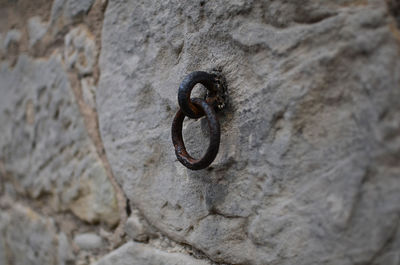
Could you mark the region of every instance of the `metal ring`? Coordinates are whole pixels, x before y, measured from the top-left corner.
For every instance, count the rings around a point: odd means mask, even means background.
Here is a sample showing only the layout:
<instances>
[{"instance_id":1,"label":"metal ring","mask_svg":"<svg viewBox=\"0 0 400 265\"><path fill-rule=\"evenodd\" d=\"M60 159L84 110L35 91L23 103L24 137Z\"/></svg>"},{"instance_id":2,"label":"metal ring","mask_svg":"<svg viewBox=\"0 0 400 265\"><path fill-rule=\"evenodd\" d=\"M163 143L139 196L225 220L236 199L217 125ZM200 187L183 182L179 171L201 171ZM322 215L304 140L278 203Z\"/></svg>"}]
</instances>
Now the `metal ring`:
<instances>
[{"instance_id":1,"label":"metal ring","mask_svg":"<svg viewBox=\"0 0 400 265\"><path fill-rule=\"evenodd\" d=\"M197 160L190 156L186 150L182 134L182 127L185 115L181 108L176 114L172 124L172 128L171 132L172 136L172 140L177 158L183 165L190 169L194 170L198 170L203 169L209 166L214 160L217 154L219 149L220 139L220 126L213 107L208 104L205 100L197 98L191 100L191 102L204 113L207 119L210 132L210 139L209 146L206 152L203 157Z\"/></svg>"},{"instance_id":2,"label":"metal ring","mask_svg":"<svg viewBox=\"0 0 400 265\"><path fill-rule=\"evenodd\" d=\"M215 79L215 75L206 72L200 71L195 71L186 76L182 82L179 87L178 96L178 103L180 108L187 117L195 119L204 116L200 109L195 106L192 102L190 98L191 92L194 86L199 83L205 86L209 91L211 96L217 93L217 90L215 86L216 81Z\"/></svg>"}]
</instances>

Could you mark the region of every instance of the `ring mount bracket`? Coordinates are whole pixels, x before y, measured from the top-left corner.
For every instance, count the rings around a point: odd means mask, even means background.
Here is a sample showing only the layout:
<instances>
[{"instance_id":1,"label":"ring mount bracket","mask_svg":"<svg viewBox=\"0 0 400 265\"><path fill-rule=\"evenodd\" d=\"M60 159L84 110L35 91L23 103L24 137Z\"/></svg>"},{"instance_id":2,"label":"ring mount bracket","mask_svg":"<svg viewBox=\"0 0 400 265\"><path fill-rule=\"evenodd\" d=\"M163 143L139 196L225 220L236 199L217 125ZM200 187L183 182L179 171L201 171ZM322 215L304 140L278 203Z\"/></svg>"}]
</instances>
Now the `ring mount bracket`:
<instances>
[{"instance_id":1,"label":"ring mount bracket","mask_svg":"<svg viewBox=\"0 0 400 265\"><path fill-rule=\"evenodd\" d=\"M214 77L214 83L215 91L213 91L207 90L206 94L205 99L209 104L213 106L215 111L218 112L222 111L228 103L227 83L225 78L222 73L222 70L219 68L215 68L210 71L211 73Z\"/></svg>"},{"instance_id":2,"label":"ring mount bracket","mask_svg":"<svg viewBox=\"0 0 400 265\"><path fill-rule=\"evenodd\" d=\"M221 110L225 107L226 103L227 95L227 88L225 79L222 74L220 70L215 69L210 73L202 71L196 71L189 74L185 77L179 87L178 94L178 103L182 111L188 118L196 119L201 117L205 114L191 102L191 93L196 84L202 84L207 90L206 98L205 99L208 104L212 106L217 111Z\"/></svg>"}]
</instances>

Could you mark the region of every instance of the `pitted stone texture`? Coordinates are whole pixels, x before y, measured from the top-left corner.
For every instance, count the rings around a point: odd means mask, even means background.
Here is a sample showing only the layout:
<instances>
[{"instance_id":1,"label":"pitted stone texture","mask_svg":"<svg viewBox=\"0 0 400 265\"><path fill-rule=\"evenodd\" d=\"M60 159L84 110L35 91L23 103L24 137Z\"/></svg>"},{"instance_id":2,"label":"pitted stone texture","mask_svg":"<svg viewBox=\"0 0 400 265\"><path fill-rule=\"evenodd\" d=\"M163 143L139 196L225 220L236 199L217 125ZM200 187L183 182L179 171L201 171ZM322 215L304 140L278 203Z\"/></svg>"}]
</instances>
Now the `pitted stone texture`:
<instances>
[{"instance_id":1,"label":"pitted stone texture","mask_svg":"<svg viewBox=\"0 0 400 265\"><path fill-rule=\"evenodd\" d=\"M82 116L77 105L65 71L59 57L54 56L47 60L33 60L23 55L19 59L15 67L11 69L4 63L0 70L0 146L0 159L4 164L5 169L13 177L13 182L19 185L19 190L34 199L41 200L41 196L45 196L44 200L46 204L56 210L71 210L78 217L88 222L105 222L109 224L115 224L119 218L116 199L114 189L109 181L102 163L91 140L88 136Z\"/></svg>"},{"instance_id":2,"label":"pitted stone texture","mask_svg":"<svg viewBox=\"0 0 400 265\"><path fill-rule=\"evenodd\" d=\"M399 160L400 154L400 103L400 70L398 30L394 19L388 15L385 1L193 1L110 1L105 14L100 62L101 78L96 94L102 138L113 172L129 198L151 224L175 240L189 244L202 251L213 260L226 263L263 265L268 264L332 264L339 265L372 263L385 256L389 259L388 264L395 264L396 258L386 244L398 239L400 204ZM196 70L207 70L220 66L227 79L230 105L219 115L222 139L219 153L211 169L194 172L186 169L176 159L170 137L171 122L177 109L177 88L185 75ZM185 120L184 132L189 150L198 155L208 143L206 122Z\"/></svg>"},{"instance_id":3,"label":"pitted stone texture","mask_svg":"<svg viewBox=\"0 0 400 265\"><path fill-rule=\"evenodd\" d=\"M16 203L12 208L7 210L1 209L0 216L0 260L1 264L6 265L18 264L19 265L43 265L66 264L67 261L71 261L71 257L58 254L67 252L69 247L68 242L62 239L63 243L60 244L55 225L52 219L43 217L30 209ZM63 250L57 249L63 246Z\"/></svg>"},{"instance_id":4,"label":"pitted stone texture","mask_svg":"<svg viewBox=\"0 0 400 265\"><path fill-rule=\"evenodd\" d=\"M164 265L210 265L210 263L206 261L196 259L188 255L183 254L179 253L170 253L159 250L140 243L129 242L117 249L107 255L97 262L96 265Z\"/></svg>"}]
</instances>

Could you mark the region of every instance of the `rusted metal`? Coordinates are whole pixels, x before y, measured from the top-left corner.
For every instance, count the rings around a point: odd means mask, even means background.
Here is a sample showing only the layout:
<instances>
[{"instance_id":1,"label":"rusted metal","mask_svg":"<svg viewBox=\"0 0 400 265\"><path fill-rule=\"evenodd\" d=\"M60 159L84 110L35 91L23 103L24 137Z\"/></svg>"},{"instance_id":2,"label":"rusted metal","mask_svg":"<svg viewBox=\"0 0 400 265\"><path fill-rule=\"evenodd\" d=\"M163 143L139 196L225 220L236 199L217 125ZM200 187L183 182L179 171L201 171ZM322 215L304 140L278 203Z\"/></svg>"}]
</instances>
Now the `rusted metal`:
<instances>
[{"instance_id":1,"label":"rusted metal","mask_svg":"<svg viewBox=\"0 0 400 265\"><path fill-rule=\"evenodd\" d=\"M226 105L226 82L220 70L213 69L210 73L199 71L193 72L186 76L179 87L178 94L178 101L180 108L173 121L171 131L173 144L175 148L175 152L178 159L183 165L192 170L199 170L208 167L214 160L219 150L220 138L220 126L215 112L221 110ZM210 134L210 140L208 148L206 152L202 158L196 159L190 156L186 149L182 135L182 127L185 116L194 119L204 116L207 118ZM196 98L192 99L190 98L193 87L199 83L203 85L207 88L207 94L205 99Z\"/></svg>"},{"instance_id":2,"label":"rusted metal","mask_svg":"<svg viewBox=\"0 0 400 265\"><path fill-rule=\"evenodd\" d=\"M226 90L225 81L219 70L214 70L210 73L201 71L197 71L193 72L186 76L182 82L179 87L178 96L178 103L183 113L188 117L194 119L201 117L203 114L192 102L190 96L192 90L196 84L200 83L207 88L207 94L206 99L207 103L213 106L216 111L221 109L225 106L226 96Z\"/></svg>"},{"instance_id":3,"label":"rusted metal","mask_svg":"<svg viewBox=\"0 0 400 265\"><path fill-rule=\"evenodd\" d=\"M206 152L202 158L198 159L191 157L187 151L183 140L182 131L182 127L184 119L186 115L182 109L178 110L173 121L171 131L173 144L175 149L176 156L181 163L188 168L194 170L198 170L203 169L209 166L214 160L217 154L219 149L220 139L220 126L213 107L203 99L196 98L191 100L191 104L195 106L194 107L195 112L193 112L194 116L197 117L205 115L207 119L209 128L210 136L210 140L208 148Z\"/></svg>"}]
</instances>

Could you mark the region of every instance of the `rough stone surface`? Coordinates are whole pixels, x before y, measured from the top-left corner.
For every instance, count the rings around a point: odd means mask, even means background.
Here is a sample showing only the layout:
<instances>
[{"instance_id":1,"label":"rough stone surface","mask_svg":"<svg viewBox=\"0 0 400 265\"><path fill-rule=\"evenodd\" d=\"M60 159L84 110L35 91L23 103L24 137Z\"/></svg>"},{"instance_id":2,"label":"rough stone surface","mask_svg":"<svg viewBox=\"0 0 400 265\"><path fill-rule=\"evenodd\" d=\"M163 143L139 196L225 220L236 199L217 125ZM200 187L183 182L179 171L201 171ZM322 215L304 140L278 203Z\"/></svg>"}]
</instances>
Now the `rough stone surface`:
<instances>
[{"instance_id":1,"label":"rough stone surface","mask_svg":"<svg viewBox=\"0 0 400 265\"><path fill-rule=\"evenodd\" d=\"M93 263L108 252L126 242L123 226L126 218L125 197L112 175L100 137L96 110L95 93L99 75L97 60L100 44L103 13L106 3L101 0L77 1L20 0L16 1L1 1L0 8L0 265L50 264L55 265L87 265ZM82 233L102 236L90 237Z\"/></svg>"},{"instance_id":2,"label":"rough stone surface","mask_svg":"<svg viewBox=\"0 0 400 265\"><path fill-rule=\"evenodd\" d=\"M96 263L96 265L163 265L209 265L210 263L202 260L198 260L190 256L179 253L170 253L159 250L140 243L129 242L106 256Z\"/></svg>"},{"instance_id":3,"label":"rough stone surface","mask_svg":"<svg viewBox=\"0 0 400 265\"><path fill-rule=\"evenodd\" d=\"M113 172L130 200L153 226L174 240L188 244L202 251L213 261L235 264L384 264L397 264L399 257L395 250L399 240L400 192L399 174L400 126L399 106L400 88L399 32L394 18L390 15L385 1L241 1L115 1L108 2L103 26L100 62L101 74L96 100L102 138ZM228 82L230 105L219 116L222 134L220 151L211 169L194 172L186 169L176 160L170 137L170 126L177 107L177 87L185 75L196 70L208 70L220 66ZM186 121L184 133L188 148L194 155L199 155L207 144L207 124L203 121Z\"/></svg>"},{"instance_id":4,"label":"rough stone surface","mask_svg":"<svg viewBox=\"0 0 400 265\"><path fill-rule=\"evenodd\" d=\"M65 253L69 246L68 243L59 244L59 238L56 233L56 228L52 219L42 217L37 213L28 208L17 204L9 211L4 211L0 212L0 260L1 264L35 265L45 265L64 264L69 259L64 255L58 256L59 253ZM60 247L66 248L61 251L58 248Z\"/></svg>"},{"instance_id":5,"label":"rough stone surface","mask_svg":"<svg viewBox=\"0 0 400 265\"><path fill-rule=\"evenodd\" d=\"M5 170L13 176L14 181L20 188L22 192L33 198L38 199L46 195L46 203L56 210L65 210L69 209L80 218L88 222L95 222L102 221L113 225L118 221L117 206L114 190L108 179L104 168L88 135L77 105L66 73L58 55L47 60L33 60L26 56L21 55L15 67L11 69L6 63L2 65L0 71L0 125L0 160L4 162Z\"/></svg>"}]
</instances>

